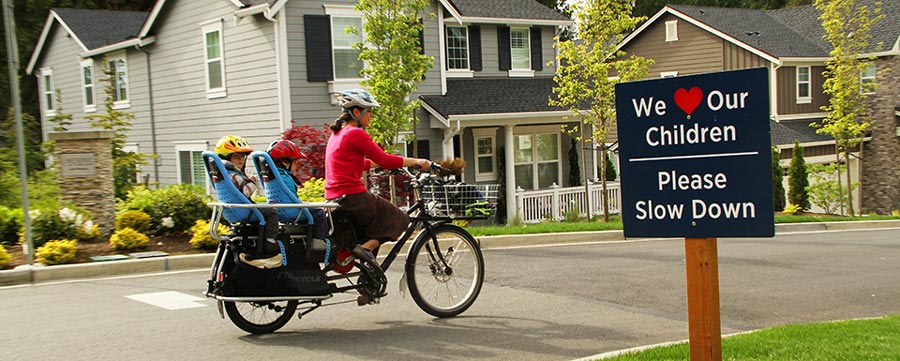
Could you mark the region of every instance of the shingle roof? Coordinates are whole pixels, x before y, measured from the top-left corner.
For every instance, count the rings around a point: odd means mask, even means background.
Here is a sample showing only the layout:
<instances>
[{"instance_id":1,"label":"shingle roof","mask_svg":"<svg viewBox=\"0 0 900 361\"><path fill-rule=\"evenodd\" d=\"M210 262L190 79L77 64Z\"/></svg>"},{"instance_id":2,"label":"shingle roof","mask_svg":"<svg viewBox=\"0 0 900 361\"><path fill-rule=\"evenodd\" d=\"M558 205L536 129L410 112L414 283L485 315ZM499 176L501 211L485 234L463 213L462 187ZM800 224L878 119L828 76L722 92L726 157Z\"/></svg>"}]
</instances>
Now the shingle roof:
<instances>
[{"instance_id":1,"label":"shingle roof","mask_svg":"<svg viewBox=\"0 0 900 361\"><path fill-rule=\"evenodd\" d=\"M570 19L534 0L449 0L463 17L518 19L567 21Z\"/></svg>"},{"instance_id":2,"label":"shingle roof","mask_svg":"<svg viewBox=\"0 0 900 361\"><path fill-rule=\"evenodd\" d=\"M242 4L246 6L250 6L262 4L267 4L271 6L272 5L277 1L275 0L239 0Z\"/></svg>"},{"instance_id":3,"label":"shingle roof","mask_svg":"<svg viewBox=\"0 0 900 361\"><path fill-rule=\"evenodd\" d=\"M503 113L518 113L550 111L559 111L565 109L548 105L549 100L555 83L553 79L548 77L539 78L511 78L489 79L447 79L447 95L421 95L422 100L445 117L453 115Z\"/></svg>"},{"instance_id":4,"label":"shingle roof","mask_svg":"<svg viewBox=\"0 0 900 361\"><path fill-rule=\"evenodd\" d=\"M823 38L825 32L818 18L821 12L811 5L775 10L760 10L680 5L670 5L671 8L762 51L777 57L827 57L832 46ZM900 36L900 23L895 20L900 17L900 1L882 2L882 13L886 16L874 25L870 32L872 36L868 52L884 51L890 49ZM871 7L876 0L862 0L863 3ZM884 43L881 48L878 43Z\"/></svg>"},{"instance_id":5,"label":"shingle roof","mask_svg":"<svg viewBox=\"0 0 900 361\"><path fill-rule=\"evenodd\" d=\"M828 141L834 141L834 138L828 135L816 133L816 128L809 126L814 122L820 122L821 118L813 119L791 120L784 120L779 123L774 121L770 121L771 139L773 145L792 145L796 139L801 143L819 142Z\"/></svg>"},{"instance_id":6,"label":"shingle roof","mask_svg":"<svg viewBox=\"0 0 900 361\"><path fill-rule=\"evenodd\" d=\"M149 12L120 11L59 8L52 9L73 32L78 39L90 50L117 43L137 36Z\"/></svg>"}]
</instances>

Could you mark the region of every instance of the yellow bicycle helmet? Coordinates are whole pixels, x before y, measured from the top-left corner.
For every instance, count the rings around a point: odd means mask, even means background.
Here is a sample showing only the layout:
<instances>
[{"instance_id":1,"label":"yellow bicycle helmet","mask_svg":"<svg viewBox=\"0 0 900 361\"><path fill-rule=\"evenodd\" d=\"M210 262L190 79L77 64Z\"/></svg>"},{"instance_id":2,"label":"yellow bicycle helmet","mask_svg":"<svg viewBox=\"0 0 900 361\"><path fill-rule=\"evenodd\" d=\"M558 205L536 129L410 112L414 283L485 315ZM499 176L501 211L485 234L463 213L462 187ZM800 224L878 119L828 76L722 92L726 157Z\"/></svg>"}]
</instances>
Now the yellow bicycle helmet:
<instances>
[{"instance_id":1,"label":"yellow bicycle helmet","mask_svg":"<svg viewBox=\"0 0 900 361\"><path fill-rule=\"evenodd\" d=\"M215 147L214 152L220 156L225 157L235 153L249 153L253 151L248 142L241 137L233 135L228 135L219 139Z\"/></svg>"}]
</instances>

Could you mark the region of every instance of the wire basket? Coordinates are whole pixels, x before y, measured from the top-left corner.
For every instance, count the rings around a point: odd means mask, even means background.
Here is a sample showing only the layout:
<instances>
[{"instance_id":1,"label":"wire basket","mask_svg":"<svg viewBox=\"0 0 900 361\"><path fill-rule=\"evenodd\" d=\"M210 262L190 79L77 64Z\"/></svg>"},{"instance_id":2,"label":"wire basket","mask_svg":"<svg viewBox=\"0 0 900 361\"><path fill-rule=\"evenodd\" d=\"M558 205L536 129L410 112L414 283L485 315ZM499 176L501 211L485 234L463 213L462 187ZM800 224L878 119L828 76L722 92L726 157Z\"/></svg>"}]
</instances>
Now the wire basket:
<instances>
[{"instance_id":1,"label":"wire basket","mask_svg":"<svg viewBox=\"0 0 900 361\"><path fill-rule=\"evenodd\" d=\"M431 185L424 185L420 194L425 204L427 210L433 217L446 217L456 219L486 219L496 214L499 184L469 184L461 183L459 184Z\"/></svg>"}]
</instances>

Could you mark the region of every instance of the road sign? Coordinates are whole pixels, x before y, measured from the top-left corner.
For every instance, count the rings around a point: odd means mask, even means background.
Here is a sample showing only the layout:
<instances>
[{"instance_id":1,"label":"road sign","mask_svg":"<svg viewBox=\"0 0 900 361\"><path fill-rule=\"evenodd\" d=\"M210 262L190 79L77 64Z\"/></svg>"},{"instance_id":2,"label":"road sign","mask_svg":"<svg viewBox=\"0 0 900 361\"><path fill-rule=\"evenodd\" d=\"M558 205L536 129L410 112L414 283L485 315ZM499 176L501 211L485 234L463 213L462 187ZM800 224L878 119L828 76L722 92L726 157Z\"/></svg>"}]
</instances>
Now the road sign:
<instances>
[{"instance_id":1,"label":"road sign","mask_svg":"<svg viewBox=\"0 0 900 361\"><path fill-rule=\"evenodd\" d=\"M750 69L618 84L616 90L623 223L625 237L773 237L774 230L768 76L768 68Z\"/></svg>"}]
</instances>

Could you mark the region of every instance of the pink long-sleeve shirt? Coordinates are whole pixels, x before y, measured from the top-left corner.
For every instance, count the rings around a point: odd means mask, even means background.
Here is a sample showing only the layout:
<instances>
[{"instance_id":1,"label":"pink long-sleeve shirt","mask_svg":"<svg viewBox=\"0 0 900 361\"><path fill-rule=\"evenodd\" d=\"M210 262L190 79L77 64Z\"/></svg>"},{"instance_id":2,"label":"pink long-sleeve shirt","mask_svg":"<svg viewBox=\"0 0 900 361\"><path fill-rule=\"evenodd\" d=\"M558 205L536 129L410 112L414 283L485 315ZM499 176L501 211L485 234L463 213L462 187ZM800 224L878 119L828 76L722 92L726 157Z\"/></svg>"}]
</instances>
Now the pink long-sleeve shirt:
<instances>
[{"instance_id":1,"label":"pink long-sleeve shirt","mask_svg":"<svg viewBox=\"0 0 900 361\"><path fill-rule=\"evenodd\" d=\"M362 178L362 173L370 168L372 162L382 167L391 169L402 167L403 161L402 157L385 153L371 138L364 130L353 126L348 126L331 135L327 144L325 156L325 197L330 200L345 194L350 195L365 192L366 188Z\"/></svg>"}]
</instances>

